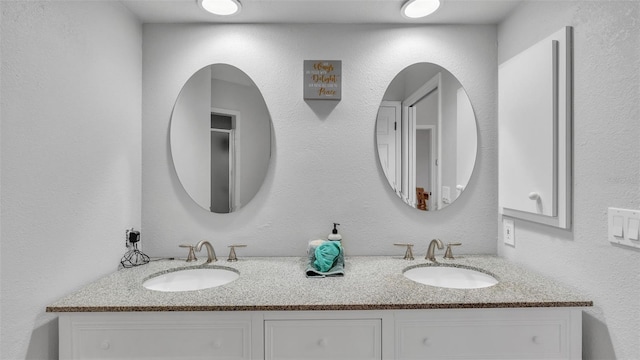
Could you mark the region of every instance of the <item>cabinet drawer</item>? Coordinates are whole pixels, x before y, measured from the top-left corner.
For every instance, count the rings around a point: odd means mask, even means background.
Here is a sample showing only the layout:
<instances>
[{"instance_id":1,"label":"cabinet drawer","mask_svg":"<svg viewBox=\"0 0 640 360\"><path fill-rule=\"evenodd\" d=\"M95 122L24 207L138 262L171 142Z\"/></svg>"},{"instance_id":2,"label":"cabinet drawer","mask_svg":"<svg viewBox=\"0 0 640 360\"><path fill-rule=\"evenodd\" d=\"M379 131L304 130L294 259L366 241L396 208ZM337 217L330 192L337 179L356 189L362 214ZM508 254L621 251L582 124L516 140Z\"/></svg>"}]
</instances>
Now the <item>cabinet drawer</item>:
<instances>
[{"instance_id":1,"label":"cabinet drawer","mask_svg":"<svg viewBox=\"0 0 640 360\"><path fill-rule=\"evenodd\" d=\"M288 359L293 360L329 359L338 360L381 359L381 319L350 319L348 320L271 320L265 321L265 360L272 360Z\"/></svg>"},{"instance_id":2,"label":"cabinet drawer","mask_svg":"<svg viewBox=\"0 0 640 360\"><path fill-rule=\"evenodd\" d=\"M558 359L567 357L565 324L561 321L546 320L537 322L528 321L490 320L481 321L436 321L420 322L404 321L397 324L396 333L397 359L455 358L482 359Z\"/></svg>"},{"instance_id":3,"label":"cabinet drawer","mask_svg":"<svg viewBox=\"0 0 640 360\"><path fill-rule=\"evenodd\" d=\"M250 359L250 337L251 325L250 321L218 321L210 323L199 323L183 324L172 322L156 321L132 322L83 322L73 324L72 336L73 342L71 352L74 359L221 359L229 360L236 359Z\"/></svg>"}]
</instances>

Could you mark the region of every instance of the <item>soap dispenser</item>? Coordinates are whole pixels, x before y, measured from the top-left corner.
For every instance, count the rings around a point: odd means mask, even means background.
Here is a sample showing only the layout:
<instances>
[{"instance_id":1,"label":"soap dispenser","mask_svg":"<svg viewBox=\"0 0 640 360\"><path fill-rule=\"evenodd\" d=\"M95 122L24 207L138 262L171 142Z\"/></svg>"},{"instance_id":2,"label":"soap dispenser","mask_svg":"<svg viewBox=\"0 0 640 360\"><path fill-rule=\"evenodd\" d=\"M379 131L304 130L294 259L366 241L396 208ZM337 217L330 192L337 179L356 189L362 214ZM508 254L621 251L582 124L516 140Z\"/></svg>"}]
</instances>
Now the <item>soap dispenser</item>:
<instances>
[{"instance_id":1,"label":"soap dispenser","mask_svg":"<svg viewBox=\"0 0 640 360\"><path fill-rule=\"evenodd\" d=\"M342 240L342 236L338 233L337 226L341 224L337 223L333 223L334 228L333 228L332 232L328 235L328 240L333 241L340 241Z\"/></svg>"}]
</instances>

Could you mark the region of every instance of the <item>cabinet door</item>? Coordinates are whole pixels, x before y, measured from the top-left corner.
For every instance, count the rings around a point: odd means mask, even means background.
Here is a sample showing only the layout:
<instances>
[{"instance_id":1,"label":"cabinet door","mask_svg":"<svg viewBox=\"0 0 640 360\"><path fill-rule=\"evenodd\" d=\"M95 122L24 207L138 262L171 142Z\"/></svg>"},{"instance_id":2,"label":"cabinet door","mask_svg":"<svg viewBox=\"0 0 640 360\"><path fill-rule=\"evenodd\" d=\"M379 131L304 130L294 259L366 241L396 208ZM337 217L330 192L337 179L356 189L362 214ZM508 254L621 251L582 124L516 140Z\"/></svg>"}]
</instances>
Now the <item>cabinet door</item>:
<instances>
[{"instance_id":1,"label":"cabinet door","mask_svg":"<svg viewBox=\"0 0 640 360\"><path fill-rule=\"evenodd\" d=\"M353 320L271 320L265 321L265 360L272 360L304 360L320 359L343 360L381 360L381 319L355 319Z\"/></svg>"},{"instance_id":2,"label":"cabinet door","mask_svg":"<svg viewBox=\"0 0 640 360\"><path fill-rule=\"evenodd\" d=\"M425 315L412 318L400 318L396 320L396 358L404 360L415 359L572 359L570 340L571 326L568 314L555 313L547 316L542 312L535 313L512 310L508 312L495 312L487 310L473 312L447 312L446 317Z\"/></svg>"},{"instance_id":3,"label":"cabinet door","mask_svg":"<svg viewBox=\"0 0 640 360\"><path fill-rule=\"evenodd\" d=\"M557 56L558 41L548 40L537 44L499 66L499 124L500 146L499 157L500 207L549 216L557 216L557 156L558 150L557 131L558 123L556 93L558 75ZM528 198L531 193L538 194L537 200Z\"/></svg>"},{"instance_id":4,"label":"cabinet door","mask_svg":"<svg viewBox=\"0 0 640 360\"><path fill-rule=\"evenodd\" d=\"M129 319L113 314L106 316L73 317L69 322L71 344L65 348L61 347L61 359L173 359L210 359L243 360L251 358L250 344L251 324L250 320L227 320L199 321L193 318L186 322L176 318L168 319L163 315L156 318L145 318L133 317Z\"/></svg>"},{"instance_id":5,"label":"cabinet door","mask_svg":"<svg viewBox=\"0 0 640 360\"><path fill-rule=\"evenodd\" d=\"M509 216L563 228L570 228L571 192L571 124L572 120L571 51L571 27L566 27L501 64L499 70L499 209L502 214Z\"/></svg>"}]
</instances>

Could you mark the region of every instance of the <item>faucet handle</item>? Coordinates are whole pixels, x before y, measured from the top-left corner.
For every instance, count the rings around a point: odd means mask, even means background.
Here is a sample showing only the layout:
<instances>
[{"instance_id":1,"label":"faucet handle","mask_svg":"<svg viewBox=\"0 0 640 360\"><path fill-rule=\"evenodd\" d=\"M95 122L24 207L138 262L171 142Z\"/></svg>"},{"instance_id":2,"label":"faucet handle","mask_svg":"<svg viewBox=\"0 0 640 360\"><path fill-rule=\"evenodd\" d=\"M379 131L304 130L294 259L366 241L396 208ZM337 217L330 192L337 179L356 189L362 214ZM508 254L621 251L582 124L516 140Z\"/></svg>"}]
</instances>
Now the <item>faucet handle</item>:
<instances>
[{"instance_id":1,"label":"faucet handle","mask_svg":"<svg viewBox=\"0 0 640 360\"><path fill-rule=\"evenodd\" d=\"M444 259L454 259L451 247L454 246L459 246L463 244L459 243L448 243L447 246L444 256Z\"/></svg>"},{"instance_id":2,"label":"faucet handle","mask_svg":"<svg viewBox=\"0 0 640 360\"><path fill-rule=\"evenodd\" d=\"M247 247L247 245L243 244L233 244L235 245L230 245L228 246L230 249L229 255L227 261L230 262L234 262L238 260L236 255L235 248L243 247Z\"/></svg>"},{"instance_id":3,"label":"faucet handle","mask_svg":"<svg viewBox=\"0 0 640 360\"><path fill-rule=\"evenodd\" d=\"M412 251L413 244L407 243L394 243L395 246L407 246L406 251L403 259L406 260L414 260L414 259Z\"/></svg>"},{"instance_id":4,"label":"faucet handle","mask_svg":"<svg viewBox=\"0 0 640 360\"><path fill-rule=\"evenodd\" d=\"M189 252L186 261L188 262L197 261L197 259L195 255L194 247L195 246L186 244L182 244L178 246L182 248L189 248Z\"/></svg>"}]
</instances>

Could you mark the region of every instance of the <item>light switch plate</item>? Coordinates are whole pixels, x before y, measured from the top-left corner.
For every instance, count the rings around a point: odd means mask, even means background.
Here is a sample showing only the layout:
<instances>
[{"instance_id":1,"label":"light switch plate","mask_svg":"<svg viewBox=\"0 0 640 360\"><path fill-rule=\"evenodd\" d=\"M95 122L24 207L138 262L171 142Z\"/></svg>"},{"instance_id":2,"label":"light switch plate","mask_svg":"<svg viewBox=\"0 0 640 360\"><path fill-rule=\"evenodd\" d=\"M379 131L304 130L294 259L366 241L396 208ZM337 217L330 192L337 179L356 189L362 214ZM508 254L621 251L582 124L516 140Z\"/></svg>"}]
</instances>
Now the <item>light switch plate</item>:
<instances>
[{"instance_id":1,"label":"light switch plate","mask_svg":"<svg viewBox=\"0 0 640 360\"><path fill-rule=\"evenodd\" d=\"M611 230L612 235L616 238L624 238L624 224L625 220L623 215L621 214L614 214L613 217L612 221Z\"/></svg>"},{"instance_id":2,"label":"light switch plate","mask_svg":"<svg viewBox=\"0 0 640 360\"><path fill-rule=\"evenodd\" d=\"M511 219L503 218L503 239L504 243L515 247L515 224L513 219Z\"/></svg>"},{"instance_id":3,"label":"light switch plate","mask_svg":"<svg viewBox=\"0 0 640 360\"><path fill-rule=\"evenodd\" d=\"M628 236L630 240L639 240L640 220L634 218L630 218L628 222Z\"/></svg>"},{"instance_id":4,"label":"light switch plate","mask_svg":"<svg viewBox=\"0 0 640 360\"><path fill-rule=\"evenodd\" d=\"M638 240L638 225L640 221L640 210L634 210L615 208L608 208L608 238L611 243L636 248L640 248L640 241Z\"/></svg>"}]
</instances>

